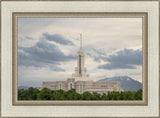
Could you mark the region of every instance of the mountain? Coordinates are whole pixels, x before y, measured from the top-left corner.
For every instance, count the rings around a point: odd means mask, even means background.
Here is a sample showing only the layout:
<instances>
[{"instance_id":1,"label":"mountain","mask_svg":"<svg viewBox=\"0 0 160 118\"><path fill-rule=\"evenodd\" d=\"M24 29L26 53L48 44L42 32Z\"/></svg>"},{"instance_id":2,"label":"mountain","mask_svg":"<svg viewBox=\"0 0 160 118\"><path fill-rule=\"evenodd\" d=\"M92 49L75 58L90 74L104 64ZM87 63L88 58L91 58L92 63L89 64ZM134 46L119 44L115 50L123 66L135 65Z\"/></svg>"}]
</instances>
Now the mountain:
<instances>
[{"instance_id":1,"label":"mountain","mask_svg":"<svg viewBox=\"0 0 160 118\"><path fill-rule=\"evenodd\" d=\"M136 91L142 88L142 83L139 82L127 76L117 76L115 77L102 79L98 81L119 81L121 83L121 87L122 87L124 91Z\"/></svg>"},{"instance_id":2,"label":"mountain","mask_svg":"<svg viewBox=\"0 0 160 118\"><path fill-rule=\"evenodd\" d=\"M31 88L27 86L18 86L18 89L26 89L24 90Z\"/></svg>"}]
</instances>

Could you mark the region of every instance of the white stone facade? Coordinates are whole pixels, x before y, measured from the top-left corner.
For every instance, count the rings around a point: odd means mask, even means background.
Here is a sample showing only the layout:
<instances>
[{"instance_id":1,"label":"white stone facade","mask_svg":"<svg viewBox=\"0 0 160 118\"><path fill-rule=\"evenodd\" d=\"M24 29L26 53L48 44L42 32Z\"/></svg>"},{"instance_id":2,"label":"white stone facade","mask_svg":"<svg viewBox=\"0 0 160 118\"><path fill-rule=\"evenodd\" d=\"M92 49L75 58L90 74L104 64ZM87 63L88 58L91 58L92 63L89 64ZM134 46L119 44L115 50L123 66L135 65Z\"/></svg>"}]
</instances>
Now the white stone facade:
<instances>
[{"instance_id":1,"label":"white stone facade","mask_svg":"<svg viewBox=\"0 0 160 118\"><path fill-rule=\"evenodd\" d=\"M75 79L74 78L70 78L65 81L48 82L43 82L42 87L43 88L48 88L52 90L57 90L61 89L62 90L67 91L71 89L75 89L77 93L80 93L81 94L87 91L92 93L95 92L99 93L100 94L106 93L107 95L108 91L122 91L122 89L120 85L120 82L102 82L86 81L75 81Z\"/></svg>"},{"instance_id":2,"label":"white stone facade","mask_svg":"<svg viewBox=\"0 0 160 118\"><path fill-rule=\"evenodd\" d=\"M81 94L87 91L92 93L95 92L100 93L98 94L108 93L108 91L123 91L123 90L120 85L120 82L100 82L98 81L96 82L89 78L89 74L87 74L87 70L85 66L85 57L84 53L82 49L82 38L81 40L81 44L80 49L78 53L77 60L77 67L75 69L75 73L73 73L71 78L69 78L65 81L47 82L43 82L42 84L42 88L48 88L52 90L57 90L61 89L65 91L67 91L71 89L75 89L77 93L79 93Z\"/></svg>"}]
</instances>

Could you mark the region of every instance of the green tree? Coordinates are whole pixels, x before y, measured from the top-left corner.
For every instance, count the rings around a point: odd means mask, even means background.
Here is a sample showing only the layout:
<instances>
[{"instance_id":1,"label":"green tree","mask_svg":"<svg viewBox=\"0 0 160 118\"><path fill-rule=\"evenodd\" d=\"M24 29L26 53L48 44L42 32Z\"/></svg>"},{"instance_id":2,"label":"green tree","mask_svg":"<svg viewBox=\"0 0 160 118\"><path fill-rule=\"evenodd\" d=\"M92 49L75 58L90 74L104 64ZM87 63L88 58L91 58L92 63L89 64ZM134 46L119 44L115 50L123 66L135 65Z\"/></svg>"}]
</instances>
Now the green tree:
<instances>
[{"instance_id":1,"label":"green tree","mask_svg":"<svg viewBox=\"0 0 160 118\"><path fill-rule=\"evenodd\" d=\"M67 91L66 95L65 95L67 100L74 100L74 99L76 95L76 93L75 89L70 89L72 90Z\"/></svg>"},{"instance_id":2,"label":"green tree","mask_svg":"<svg viewBox=\"0 0 160 118\"><path fill-rule=\"evenodd\" d=\"M108 98L106 94L104 92L101 97L101 100L108 100Z\"/></svg>"},{"instance_id":3,"label":"green tree","mask_svg":"<svg viewBox=\"0 0 160 118\"><path fill-rule=\"evenodd\" d=\"M50 93L52 93L50 89L46 88L43 88L38 94L37 99L40 100L51 100L51 98L52 94Z\"/></svg>"},{"instance_id":4,"label":"green tree","mask_svg":"<svg viewBox=\"0 0 160 118\"><path fill-rule=\"evenodd\" d=\"M28 99L31 100L36 100L37 98L37 96L40 91L36 88L29 88L28 91Z\"/></svg>"},{"instance_id":5,"label":"green tree","mask_svg":"<svg viewBox=\"0 0 160 118\"><path fill-rule=\"evenodd\" d=\"M28 90L20 89L22 90L18 90L18 99L21 100L30 100L29 94Z\"/></svg>"},{"instance_id":6,"label":"green tree","mask_svg":"<svg viewBox=\"0 0 160 118\"><path fill-rule=\"evenodd\" d=\"M92 100L92 94L89 92L85 92L81 95L83 96L83 100Z\"/></svg>"},{"instance_id":7,"label":"green tree","mask_svg":"<svg viewBox=\"0 0 160 118\"><path fill-rule=\"evenodd\" d=\"M29 88L28 90L20 89L18 91L18 100L142 100L143 96L143 92L142 89L141 89L137 91L127 91L119 92L111 91L113 92L108 92L107 95L103 93L102 95L101 95L96 92L91 93L89 92L85 92L82 94L76 93L76 90L74 89L68 90L70 91L58 90L51 90L47 88L45 88L40 91L38 89L34 88Z\"/></svg>"},{"instance_id":8,"label":"green tree","mask_svg":"<svg viewBox=\"0 0 160 118\"><path fill-rule=\"evenodd\" d=\"M135 93L134 98L136 100L142 100L143 96L142 93L143 95L142 89L139 90Z\"/></svg>"},{"instance_id":9,"label":"green tree","mask_svg":"<svg viewBox=\"0 0 160 118\"><path fill-rule=\"evenodd\" d=\"M101 95L96 92L93 92L92 96L92 100L100 100L101 99Z\"/></svg>"}]
</instances>

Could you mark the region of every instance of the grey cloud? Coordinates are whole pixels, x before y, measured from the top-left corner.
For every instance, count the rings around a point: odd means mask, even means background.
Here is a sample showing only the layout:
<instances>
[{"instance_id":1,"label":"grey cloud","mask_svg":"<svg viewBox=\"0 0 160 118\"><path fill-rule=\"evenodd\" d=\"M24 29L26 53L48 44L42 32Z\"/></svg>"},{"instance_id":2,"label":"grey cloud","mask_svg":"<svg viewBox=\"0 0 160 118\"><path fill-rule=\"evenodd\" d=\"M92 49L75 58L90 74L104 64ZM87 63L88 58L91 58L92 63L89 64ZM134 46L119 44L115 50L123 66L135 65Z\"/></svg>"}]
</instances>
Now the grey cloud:
<instances>
[{"instance_id":1,"label":"grey cloud","mask_svg":"<svg viewBox=\"0 0 160 118\"><path fill-rule=\"evenodd\" d=\"M129 49L125 49L123 50L122 50L118 52L116 53L118 54L112 55L111 55L108 57L104 59L104 60L108 62L107 64L102 65L98 66L98 68L103 69L110 69L108 70L113 69L135 69L138 64L139 66L142 65L142 50L135 50Z\"/></svg>"},{"instance_id":2,"label":"grey cloud","mask_svg":"<svg viewBox=\"0 0 160 118\"><path fill-rule=\"evenodd\" d=\"M66 55L63 53L61 51L56 45L48 43L48 42L40 40L40 41L36 43L37 44L31 47L19 47L18 49L23 51L19 51L18 54L18 65L21 66L27 66L44 67L48 67L53 70L56 71L63 71L65 70L57 66L60 65L60 62L73 60L76 59L76 56L68 55Z\"/></svg>"},{"instance_id":3,"label":"grey cloud","mask_svg":"<svg viewBox=\"0 0 160 118\"><path fill-rule=\"evenodd\" d=\"M108 63L110 64L105 64L97 67L100 69L110 69L108 70L117 69L135 69L135 66L131 65L124 64L120 63Z\"/></svg>"},{"instance_id":4,"label":"grey cloud","mask_svg":"<svg viewBox=\"0 0 160 118\"><path fill-rule=\"evenodd\" d=\"M93 61L100 62L100 59L102 58L92 55L91 53L87 52L86 54L92 58L95 60Z\"/></svg>"},{"instance_id":5,"label":"grey cloud","mask_svg":"<svg viewBox=\"0 0 160 118\"><path fill-rule=\"evenodd\" d=\"M47 40L56 42L57 43L64 45L74 45L73 42L72 42L66 38L59 34L55 34L43 33L43 35Z\"/></svg>"},{"instance_id":6,"label":"grey cloud","mask_svg":"<svg viewBox=\"0 0 160 118\"><path fill-rule=\"evenodd\" d=\"M106 58L106 53L101 50L98 50L93 48L87 47L85 47L85 51L88 56L92 58L93 58L94 61L99 62L102 60L104 60L105 56Z\"/></svg>"}]
</instances>

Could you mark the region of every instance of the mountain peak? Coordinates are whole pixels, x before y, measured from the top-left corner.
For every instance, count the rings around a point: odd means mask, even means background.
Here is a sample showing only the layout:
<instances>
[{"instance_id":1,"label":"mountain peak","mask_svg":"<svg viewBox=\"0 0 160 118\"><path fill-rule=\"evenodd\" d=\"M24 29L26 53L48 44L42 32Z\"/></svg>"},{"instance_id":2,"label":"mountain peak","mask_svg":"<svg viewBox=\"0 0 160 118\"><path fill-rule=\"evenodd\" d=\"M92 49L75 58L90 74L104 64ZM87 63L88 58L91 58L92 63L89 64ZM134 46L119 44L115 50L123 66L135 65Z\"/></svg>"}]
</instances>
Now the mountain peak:
<instances>
[{"instance_id":1,"label":"mountain peak","mask_svg":"<svg viewBox=\"0 0 160 118\"><path fill-rule=\"evenodd\" d=\"M121 83L121 87L122 87L124 91L136 91L142 88L142 83L139 82L135 80L128 76L114 76L116 77L107 78L99 80L100 81L119 81Z\"/></svg>"}]
</instances>

